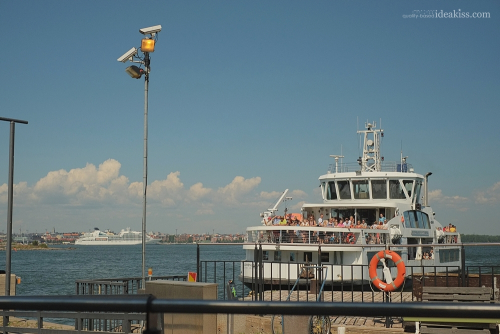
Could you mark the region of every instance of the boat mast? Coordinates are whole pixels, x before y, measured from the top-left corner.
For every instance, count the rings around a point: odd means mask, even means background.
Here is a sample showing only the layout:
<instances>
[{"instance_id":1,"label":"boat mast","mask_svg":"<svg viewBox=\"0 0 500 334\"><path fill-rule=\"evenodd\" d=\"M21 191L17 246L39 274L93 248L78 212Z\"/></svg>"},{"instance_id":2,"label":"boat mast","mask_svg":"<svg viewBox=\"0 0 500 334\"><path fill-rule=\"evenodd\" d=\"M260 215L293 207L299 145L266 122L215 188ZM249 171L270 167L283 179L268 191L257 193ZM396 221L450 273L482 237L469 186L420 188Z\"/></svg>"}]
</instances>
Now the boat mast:
<instances>
[{"instance_id":1,"label":"boat mast","mask_svg":"<svg viewBox=\"0 0 500 334\"><path fill-rule=\"evenodd\" d=\"M362 172L377 172L381 171L381 162L380 147L381 137L383 137L383 129L376 129L376 122L370 123L366 122L365 125L366 130L358 131L357 130L358 134L364 134L363 156L358 159L358 163L360 164Z\"/></svg>"}]
</instances>

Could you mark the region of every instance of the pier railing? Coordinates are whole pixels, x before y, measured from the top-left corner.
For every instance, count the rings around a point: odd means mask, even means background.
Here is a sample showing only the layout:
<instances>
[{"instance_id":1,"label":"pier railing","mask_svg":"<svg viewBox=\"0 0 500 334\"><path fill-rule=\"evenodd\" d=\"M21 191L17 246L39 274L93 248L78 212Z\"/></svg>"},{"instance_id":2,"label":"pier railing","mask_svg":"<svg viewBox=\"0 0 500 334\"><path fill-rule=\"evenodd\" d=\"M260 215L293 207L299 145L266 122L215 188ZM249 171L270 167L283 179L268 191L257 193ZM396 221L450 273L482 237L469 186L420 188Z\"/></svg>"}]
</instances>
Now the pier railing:
<instances>
[{"instance_id":1,"label":"pier railing","mask_svg":"<svg viewBox=\"0 0 500 334\"><path fill-rule=\"evenodd\" d=\"M326 316L334 315L374 317L384 317L388 315L395 317L435 317L438 313L440 317L461 318L487 318L496 319L500 313L500 304L485 303L341 303L309 302L305 308L304 303L291 301L286 303L274 302L209 301L199 300L176 300L156 299L150 295L126 295L113 298L109 296L4 296L0 297L0 308L3 316L18 314L25 311L50 312L68 316L72 314L90 312L134 314L139 315L145 319L144 334L158 334L163 332L162 313L207 314L271 314L313 316L322 315ZM3 333L13 332L22 333L52 333L67 334L74 333L74 330L51 330L18 328L10 327L4 317ZM130 333L130 329L123 326L119 333Z\"/></svg>"},{"instance_id":2,"label":"pier railing","mask_svg":"<svg viewBox=\"0 0 500 334\"><path fill-rule=\"evenodd\" d=\"M131 277L127 278L114 278L92 279L81 279L75 281L76 287L76 295L111 295L132 294L136 294L142 287L142 277ZM168 276L150 276L145 279L149 281L154 280L164 280L187 281L187 275L170 275Z\"/></svg>"},{"instance_id":3,"label":"pier railing","mask_svg":"<svg viewBox=\"0 0 500 334\"><path fill-rule=\"evenodd\" d=\"M309 263L297 261L273 261L264 257L263 249L256 244L254 255L255 261L200 260L200 246L197 252L198 274L198 281L219 284L219 299L227 299L226 285L230 281L234 282L238 298L246 300L260 300L283 301L298 277L301 266L308 264L327 267L330 273L336 273L336 277L330 276L326 281L324 300L332 302L369 302L385 300L384 292L375 289L369 284L368 265L347 265L340 263ZM419 265L406 266L406 279L404 285L396 292L391 293L391 301L401 303L408 301L420 300L423 286L468 287L477 287L484 286L493 288L496 300L500 300L499 292L500 282L500 266L465 266L465 245L456 245L461 247L461 264L457 265L435 265L433 260L422 260ZM319 272L309 277L300 278L296 296L292 296L292 300L313 300L317 299L315 288L318 284L316 277L320 277ZM437 247L439 245L424 245Z\"/></svg>"}]
</instances>

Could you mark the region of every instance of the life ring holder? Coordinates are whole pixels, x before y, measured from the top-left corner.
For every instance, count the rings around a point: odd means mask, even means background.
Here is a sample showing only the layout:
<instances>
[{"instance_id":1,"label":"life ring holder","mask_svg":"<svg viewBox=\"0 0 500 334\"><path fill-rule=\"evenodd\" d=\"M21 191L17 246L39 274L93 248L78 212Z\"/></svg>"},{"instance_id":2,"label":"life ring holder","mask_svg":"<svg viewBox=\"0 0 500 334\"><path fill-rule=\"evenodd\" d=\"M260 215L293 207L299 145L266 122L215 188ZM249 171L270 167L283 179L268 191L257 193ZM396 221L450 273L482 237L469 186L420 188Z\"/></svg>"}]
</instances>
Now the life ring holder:
<instances>
[{"instance_id":1,"label":"life ring holder","mask_svg":"<svg viewBox=\"0 0 500 334\"><path fill-rule=\"evenodd\" d=\"M400 256L396 252L389 250L383 250L374 255L371 260L369 266L369 274L371 282L374 286L381 290L386 292L390 292L394 291L398 288L404 283L405 277L405 265L403 261ZM378 264L381 259L389 259L393 261L397 268L398 272L396 278L390 283L386 283L381 280L377 275L377 268Z\"/></svg>"},{"instance_id":2,"label":"life ring holder","mask_svg":"<svg viewBox=\"0 0 500 334\"><path fill-rule=\"evenodd\" d=\"M346 235L346 243L350 244L354 244L356 241L356 239L354 233L351 232Z\"/></svg>"}]
</instances>

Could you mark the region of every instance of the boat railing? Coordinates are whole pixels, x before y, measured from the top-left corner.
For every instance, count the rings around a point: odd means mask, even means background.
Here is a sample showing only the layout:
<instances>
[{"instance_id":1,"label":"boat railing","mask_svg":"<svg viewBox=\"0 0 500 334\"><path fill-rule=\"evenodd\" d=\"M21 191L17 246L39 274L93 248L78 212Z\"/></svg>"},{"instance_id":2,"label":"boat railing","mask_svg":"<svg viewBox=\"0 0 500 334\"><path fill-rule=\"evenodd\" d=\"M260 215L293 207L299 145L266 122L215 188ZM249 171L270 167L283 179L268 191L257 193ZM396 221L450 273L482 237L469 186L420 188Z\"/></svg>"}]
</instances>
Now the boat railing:
<instances>
[{"instance_id":1,"label":"boat railing","mask_svg":"<svg viewBox=\"0 0 500 334\"><path fill-rule=\"evenodd\" d=\"M410 164L401 164L400 162L390 161L381 163L381 172L412 172L414 167ZM361 168L358 162L353 162L351 163L341 163L336 167L335 163L329 164L328 173L335 173L337 167L338 172L342 173L353 172L359 171Z\"/></svg>"},{"instance_id":2,"label":"boat railing","mask_svg":"<svg viewBox=\"0 0 500 334\"><path fill-rule=\"evenodd\" d=\"M268 226L259 228L247 230L247 243L259 243L302 244L323 244L354 245L386 244L390 242L390 234L389 230L383 229L372 229L368 228L364 229L352 228L322 227L283 226Z\"/></svg>"}]
</instances>

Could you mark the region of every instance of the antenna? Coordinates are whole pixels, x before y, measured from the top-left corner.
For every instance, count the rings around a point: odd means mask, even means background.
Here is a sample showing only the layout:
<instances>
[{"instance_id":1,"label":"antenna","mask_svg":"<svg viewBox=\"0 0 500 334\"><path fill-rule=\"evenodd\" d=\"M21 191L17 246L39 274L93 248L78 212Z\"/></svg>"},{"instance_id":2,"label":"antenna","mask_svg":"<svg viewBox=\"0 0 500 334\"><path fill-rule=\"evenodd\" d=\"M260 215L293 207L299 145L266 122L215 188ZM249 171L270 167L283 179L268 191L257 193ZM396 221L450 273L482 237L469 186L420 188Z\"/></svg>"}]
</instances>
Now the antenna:
<instances>
[{"instance_id":1,"label":"antenna","mask_svg":"<svg viewBox=\"0 0 500 334\"><path fill-rule=\"evenodd\" d=\"M330 155L331 158L332 156L335 160L335 173L338 173L338 162L339 158L343 158L345 156L339 155Z\"/></svg>"}]
</instances>

